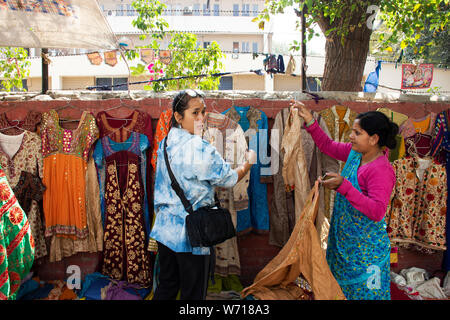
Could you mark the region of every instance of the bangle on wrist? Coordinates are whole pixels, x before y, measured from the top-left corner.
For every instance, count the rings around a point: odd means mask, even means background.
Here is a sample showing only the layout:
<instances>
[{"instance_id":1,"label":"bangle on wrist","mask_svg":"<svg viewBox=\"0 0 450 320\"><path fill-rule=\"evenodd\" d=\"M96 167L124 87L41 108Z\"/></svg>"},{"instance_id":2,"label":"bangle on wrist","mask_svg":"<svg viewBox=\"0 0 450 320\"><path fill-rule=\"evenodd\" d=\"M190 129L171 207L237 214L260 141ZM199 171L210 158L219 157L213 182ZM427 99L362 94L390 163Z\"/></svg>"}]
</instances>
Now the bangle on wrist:
<instances>
[{"instance_id":1,"label":"bangle on wrist","mask_svg":"<svg viewBox=\"0 0 450 320\"><path fill-rule=\"evenodd\" d=\"M306 125L306 127L308 127L312 125L315 121L315 120L313 117Z\"/></svg>"}]
</instances>

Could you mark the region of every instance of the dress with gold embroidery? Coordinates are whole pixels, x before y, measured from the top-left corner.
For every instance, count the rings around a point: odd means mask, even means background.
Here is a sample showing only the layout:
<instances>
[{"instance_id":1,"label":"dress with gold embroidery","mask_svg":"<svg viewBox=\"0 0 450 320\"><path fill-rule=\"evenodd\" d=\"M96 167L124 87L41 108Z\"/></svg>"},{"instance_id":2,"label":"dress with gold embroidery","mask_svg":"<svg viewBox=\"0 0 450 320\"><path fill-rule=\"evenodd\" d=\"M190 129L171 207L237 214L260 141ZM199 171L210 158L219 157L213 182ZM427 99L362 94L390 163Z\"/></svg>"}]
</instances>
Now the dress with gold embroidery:
<instances>
[{"instance_id":1,"label":"dress with gold embroidery","mask_svg":"<svg viewBox=\"0 0 450 320\"><path fill-rule=\"evenodd\" d=\"M98 168L105 169L104 191L105 217L102 273L116 280L124 280L130 283L137 284L147 287L151 285L152 268L150 254L146 249L146 237L144 217L144 198L145 190L141 173L141 163L145 159L144 155L149 146L149 141L145 135L135 132L131 132L129 138L124 142L115 142L108 136L101 138L95 145L94 158Z\"/></svg>"}]
</instances>

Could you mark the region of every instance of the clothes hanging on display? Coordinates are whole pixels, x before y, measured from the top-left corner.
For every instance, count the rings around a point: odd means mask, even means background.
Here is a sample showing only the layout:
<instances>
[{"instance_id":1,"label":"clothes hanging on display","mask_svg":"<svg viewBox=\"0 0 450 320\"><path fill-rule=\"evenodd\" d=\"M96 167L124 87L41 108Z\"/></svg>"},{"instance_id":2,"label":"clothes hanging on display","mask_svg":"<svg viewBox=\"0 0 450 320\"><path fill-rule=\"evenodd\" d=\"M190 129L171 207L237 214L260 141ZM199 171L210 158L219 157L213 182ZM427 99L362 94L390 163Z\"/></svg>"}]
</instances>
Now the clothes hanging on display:
<instances>
[{"instance_id":1,"label":"clothes hanging on display","mask_svg":"<svg viewBox=\"0 0 450 320\"><path fill-rule=\"evenodd\" d=\"M411 137L417 133L421 133L431 135L433 134L434 126L436 120L437 114L433 112L421 118L416 119L414 118L408 118L399 128L399 133L405 138Z\"/></svg>"},{"instance_id":2,"label":"clothes hanging on display","mask_svg":"<svg viewBox=\"0 0 450 320\"><path fill-rule=\"evenodd\" d=\"M422 159L416 156L397 160L392 163L396 174L396 184L392 193L386 216L387 230L392 244L404 247L409 247L413 245L421 249L442 250L446 249L445 229L447 209L447 175L444 167L432 159Z\"/></svg>"},{"instance_id":3,"label":"clothes hanging on display","mask_svg":"<svg viewBox=\"0 0 450 320\"><path fill-rule=\"evenodd\" d=\"M307 292L312 290L313 300L345 300L345 297L335 278L334 278L326 261L324 252L320 247L319 237L314 222L318 211L319 189L318 181L316 182L308 196L305 205L292 233L287 243L281 250L256 276L253 284L246 288L241 292L241 296L245 298L251 295L256 298L262 300L309 300ZM300 275L304 278L302 282Z\"/></svg>"},{"instance_id":4,"label":"clothes hanging on display","mask_svg":"<svg viewBox=\"0 0 450 320\"><path fill-rule=\"evenodd\" d=\"M108 134L97 141L93 155L98 169L105 171L105 180L100 183L104 188L104 202L105 208L103 257L102 272L116 280L125 280L130 283L137 284L147 287L151 285L152 269L150 254L147 250L147 236L145 227L144 208L144 197L145 191L142 170L146 170L146 164L142 165L145 153L149 146L149 141L146 135L135 132L131 132L126 142L115 142Z\"/></svg>"},{"instance_id":5,"label":"clothes hanging on display","mask_svg":"<svg viewBox=\"0 0 450 320\"><path fill-rule=\"evenodd\" d=\"M402 159L405 154L405 146L403 136L397 133L396 140L396 148L389 150L389 161L392 162L398 159ZM397 112L388 108L383 107L376 110L381 112L387 116L392 122L396 123L399 127L408 120L408 116L399 112Z\"/></svg>"},{"instance_id":6,"label":"clothes hanging on display","mask_svg":"<svg viewBox=\"0 0 450 320\"><path fill-rule=\"evenodd\" d=\"M271 148L271 161L273 168L273 194L270 215L270 224L269 243L281 247L286 243L295 224L295 204L293 191L287 190L286 186L282 173L285 152L281 147L281 142L284 136L287 120L289 116L289 108L285 108L276 115L270 140ZM339 168L338 162L334 159L320 152L311 137L301 125L300 133L301 137L303 152L305 158L307 171L309 178L309 187L312 187L319 176L321 176L326 172L337 172ZM319 209L322 217L329 209L330 205L329 192L326 199L323 188L320 189ZM314 112L313 114L326 134L330 135L325 122L318 113ZM293 132L292 131L294 140L298 132ZM321 218L316 221L322 226ZM326 236L321 243L326 244ZM327 233L325 232L318 232L323 236ZM278 134L273 134L277 129ZM300 120L302 124L305 121ZM273 164L278 163L278 166Z\"/></svg>"},{"instance_id":7,"label":"clothes hanging on display","mask_svg":"<svg viewBox=\"0 0 450 320\"><path fill-rule=\"evenodd\" d=\"M443 163L446 169L447 178L450 174L450 139L449 135L450 123L450 109L448 109L439 113L436 119L434 130L434 138L431 150L430 155L436 159L441 163ZM446 245L450 240L450 219L449 215L450 201L447 196L446 206L447 206L445 233L446 235ZM442 267L447 273L450 269L450 253L448 249L444 251ZM450 179L447 179L447 190L450 190Z\"/></svg>"},{"instance_id":8,"label":"clothes hanging on display","mask_svg":"<svg viewBox=\"0 0 450 320\"><path fill-rule=\"evenodd\" d=\"M0 169L0 217L1 221L0 226L0 300L15 300L19 288L22 280L29 272L34 261L35 247L28 220L26 214L20 206L7 180L6 175L2 169Z\"/></svg>"},{"instance_id":9,"label":"clothes hanging on display","mask_svg":"<svg viewBox=\"0 0 450 320\"><path fill-rule=\"evenodd\" d=\"M421 159L430 155L433 139L432 135L420 133L418 132L412 136L404 138L405 150L405 156L413 156L418 155Z\"/></svg>"},{"instance_id":10,"label":"clothes hanging on display","mask_svg":"<svg viewBox=\"0 0 450 320\"><path fill-rule=\"evenodd\" d=\"M86 174L86 221L88 232L87 238L79 239L73 239L62 237L52 236L51 241L49 258L50 262L55 261L60 261L65 258L80 252L86 252L93 253L102 251L103 247L103 227L101 217L99 187L97 177L97 173L91 150L88 160Z\"/></svg>"},{"instance_id":11,"label":"clothes hanging on display","mask_svg":"<svg viewBox=\"0 0 450 320\"><path fill-rule=\"evenodd\" d=\"M96 115L97 123L99 130L99 137L102 138L108 136L115 142L123 143L128 140L132 132L144 134L149 142L153 140L153 133L150 114L138 110L134 110L129 116L119 118L114 117L106 111L101 111ZM151 207L152 191L152 184L151 167L150 162L146 160L150 156L149 147L147 147L141 156L140 167L142 178L144 194L143 204L145 229L147 239L146 243L149 241L148 236L150 233L153 216L153 211ZM103 219L105 215L105 206L104 199L105 191L102 182L105 181L105 167L99 170L102 210Z\"/></svg>"},{"instance_id":12,"label":"clothes hanging on display","mask_svg":"<svg viewBox=\"0 0 450 320\"><path fill-rule=\"evenodd\" d=\"M161 113L160 118L159 118L155 129L155 133L153 142L153 146L151 163L153 167L154 170L156 170L157 153L159 146L160 142L166 137L170 129L171 125L172 115L173 113L171 109L167 109Z\"/></svg>"},{"instance_id":13,"label":"clothes hanging on display","mask_svg":"<svg viewBox=\"0 0 450 320\"><path fill-rule=\"evenodd\" d=\"M35 133L28 131L23 131L19 134L15 135L6 135L0 132L0 164L6 175L9 184L13 190L18 187L23 173L28 173L42 179L43 175L43 164L41 138ZM22 207L26 212L32 234L36 244L35 253L35 258L37 259L47 255L48 252L44 236L44 228L42 218L41 220L40 200L33 199L27 208ZM35 195L37 199L41 199L43 190L38 191ZM43 183L39 182L36 187Z\"/></svg>"},{"instance_id":14,"label":"clothes hanging on display","mask_svg":"<svg viewBox=\"0 0 450 320\"><path fill-rule=\"evenodd\" d=\"M76 129L70 130L62 128L59 122L59 116L55 110L51 110L42 115L42 126L41 131L43 166L43 183L46 187L43 197L43 205L45 220L45 237L51 237L50 254L50 262L58 261L70 254L79 250L77 240L86 240L89 233L87 226L86 183L94 183L86 180L87 163L91 146L98 137L98 129L94 117L91 113L84 111Z\"/></svg>"},{"instance_id":15,"label":"clothes hanging on display","mask_svg":"<svg viewBox=\"0 0 450 320\"><path fill-rule=\"evenodd\" d=\"M244 132L240 126L234 121L222 114L208 112L203 123L205 127L202 138L210 143L228 163L230 163L232 169L235 169L245 162L245 153L247 150L247 144ZM237 211L247 209L249 205L249 201L247 191L250 178L250 172L248 172L245 177L241 180L232 188L225 188L217 187L216 191L221 204L223 208L229 209L235 228L237 224ZM241 267L238 248L237 237L233 237L216 246L216 253L215 274L224 277L232 274L237 275L241 275Z\"/></svg>"},{"instance_id":16,"label":"clothes hanging on display","mask_svg":"<svg viewBox=\"0 0 450 320\"><path fill-rule=\"evenodd\" d=\"M268 233L269 229L269 217L267 193L267 185L261 182L261 177L266 176L270 176L270 160L266 151L267 164L261 162L261 158L262 152L268 150L268 120L265 113L251 106L242 107L234 106L221 113L226 115L232 120L239 124L243 130L247 139L248 147L257 153L257 161L252 167L250 171L250 180L248 189L249 203L249 209L237 211L237 225L236 230L238 234L243 234L252 231L259 233Z\"/></svg>"},{"instance_id":17,"label":"clothes hanging on display","mask_svg":"<svg viewBox=\"0 0 450 320\"><path fill-rule=\"evenodd\" d=\"M340 105L336 105L329 108L323 110L318 113L323 119L327 125L328 131L332 140L339 142L349 142L350 140L349 136L352 130L353 124L358 114L351 109ZM329 208L325 208L325 216L330 219L333 211L334 199L337 192L326 189L324 191L324 198L330 198L330 202ZM340 167L338 173L342 171L344 164L342 161L338 161Z\"/></svg>"}]
</instances>

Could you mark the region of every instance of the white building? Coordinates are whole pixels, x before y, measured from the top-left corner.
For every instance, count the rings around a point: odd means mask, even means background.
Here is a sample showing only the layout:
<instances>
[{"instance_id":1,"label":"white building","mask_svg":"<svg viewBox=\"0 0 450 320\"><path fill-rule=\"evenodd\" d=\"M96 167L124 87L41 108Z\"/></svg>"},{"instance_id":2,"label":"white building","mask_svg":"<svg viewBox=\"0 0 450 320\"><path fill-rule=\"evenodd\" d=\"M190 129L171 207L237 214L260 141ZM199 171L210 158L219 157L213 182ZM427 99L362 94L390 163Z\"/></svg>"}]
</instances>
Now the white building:
<instances>
[{"instance_id":1,"label":"white building","mask_svg":"<svg viewBox=\"0 0 450 320\"><path fill-rule=\"evenodd\" d=\"M278 52L273 52L273 39L275 26L272 19L262 31L252 19L264 8L265 0L210 0L208 9L206 0L165 0L166 9L162 16L169 23L169 30L194 33L197 37L199 46L206 46L213 41L217 42L225 54L223 61L224 68L223 72L239 72L238 74L222 77L220 89L280 91L295 91L301 89L301 79L300 74L301 60L298 55L294 56L296 67L294 71L298 76L283 74L267 75L257 75L249 70L263 69L263 61L266 55L256 55L252 53L270 53L278 56ZM51 63L49 67L49 89L84 89L89 86L126 83L129 71L126 63L119 56L117 65L112 67L104 63L100 65L92 65L85 54L87 50L63 50L49 49ZM125 38L136 46L149 43L150 38L144 41L139 40L140 30L131 25L137 15L131 4L133 0L99 0L99 5L113 31L119 40ZM394 92L390 88L400 88L401 80L401 65L397 68L391 63L382 63L379 92ZM313 91L321 88L314 79L322 78L325 58L320 56L306 56L308 88ZM42 87L40 50L31 49L31 71L26 83L29 91L40 91ZM450 71L435 69L431 87L440 87L443 92L450 90ZM363 81L375 67L375 61L369 58L366 64ZM146 81L149 76L131 77L129 82ZM141 90L145 84L129 86L133 90ZM164 39L161 44L161 48L166 48L169 39ZM143 61L127 62L130 67ZM285 67L288 63L290 56L284 56Z\"/></svg>"}]
</instances>

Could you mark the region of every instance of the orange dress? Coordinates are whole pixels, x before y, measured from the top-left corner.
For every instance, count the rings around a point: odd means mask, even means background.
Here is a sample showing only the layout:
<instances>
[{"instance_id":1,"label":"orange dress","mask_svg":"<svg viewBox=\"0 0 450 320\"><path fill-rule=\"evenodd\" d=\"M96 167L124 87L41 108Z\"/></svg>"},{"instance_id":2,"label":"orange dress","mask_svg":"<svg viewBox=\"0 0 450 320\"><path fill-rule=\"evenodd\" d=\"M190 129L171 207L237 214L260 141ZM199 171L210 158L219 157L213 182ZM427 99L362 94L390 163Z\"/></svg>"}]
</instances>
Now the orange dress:
<instances>
[{"instance_id":1,"label":"orange dress","mask_svg":"<svg viewBox=\"0 0 450 320\"><path fill-rule=\"evenodd\" d=\"M152 165L154 170L156 170L157 155L157 151L159 146L159 144L167 135L170 129L171 125L172 113L173 113L171 109L164 110L161 114L156 126L155 133L153 140L153 148L151 162Z\"/></svg>"},{"instance_id":2,"label":"orange dress","mask_svg":"<svg viewBox=\"0 0 450 320\"><path fill-rule=\"evenodd\" d=\"M88 236L86 209L86 178L87 162L91 146L98 138L99 134L94 116L88 112L83 112L78 127L74 130L68 130L61 127L59 123L59 116L55 110L51 110L43 115L41 132L43 160L43 182L46 187L43 197L43 206L46 226L45 237L55 236L73 239L82 239Z\"/></svg>"}]
</instances>

